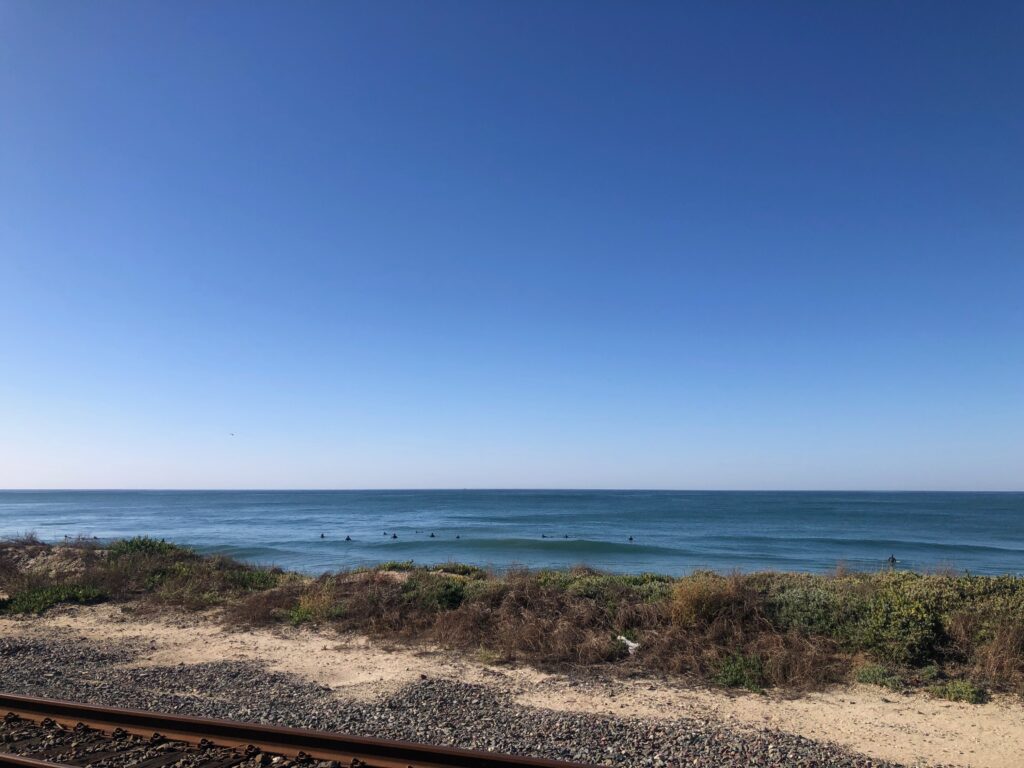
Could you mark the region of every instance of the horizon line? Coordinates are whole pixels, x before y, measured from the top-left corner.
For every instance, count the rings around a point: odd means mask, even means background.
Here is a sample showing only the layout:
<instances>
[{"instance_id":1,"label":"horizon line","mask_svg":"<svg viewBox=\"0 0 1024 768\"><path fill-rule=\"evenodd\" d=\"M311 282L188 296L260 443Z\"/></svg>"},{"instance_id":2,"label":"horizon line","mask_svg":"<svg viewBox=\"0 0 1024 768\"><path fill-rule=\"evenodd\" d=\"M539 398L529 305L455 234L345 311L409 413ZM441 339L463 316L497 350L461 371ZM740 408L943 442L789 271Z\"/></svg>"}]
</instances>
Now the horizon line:
<instances>
[{"instance_id":1,"label":"horizon line","mask_svg":"<svg viewBox=\"0 0 1024 768\"><path fill-rule=\"evenodd\" d=\"M363 493L386 492L595 492L652 493L908 493L996 493L1015 494L1024 493L1024 489L958 489L924 488L887 489L811 488L762 488L740 489L718 488L655 488L633 487L526 487L482 487L408 487L324 488L270 487L232 488L184 488L164 487L80 488L66 487L44 488L0 488L0 493L27 492L37 493L52 492L98 492L121 493L141 492L168 493L174 492L191 493Z\"/></svg>"}]
</instances>

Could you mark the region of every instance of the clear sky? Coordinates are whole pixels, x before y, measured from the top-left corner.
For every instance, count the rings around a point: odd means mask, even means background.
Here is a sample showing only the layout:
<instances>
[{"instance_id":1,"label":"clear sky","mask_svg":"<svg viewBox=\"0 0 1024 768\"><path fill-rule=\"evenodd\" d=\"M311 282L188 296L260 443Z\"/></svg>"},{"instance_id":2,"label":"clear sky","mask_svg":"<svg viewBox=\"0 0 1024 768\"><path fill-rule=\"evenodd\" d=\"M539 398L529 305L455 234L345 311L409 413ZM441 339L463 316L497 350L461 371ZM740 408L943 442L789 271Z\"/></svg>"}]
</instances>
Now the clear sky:
<instances>
[{"instance_id":1,"label":"clear sky","mask_svg":"<svg viewBox=\"0 0 1024 768\"><path fill-rule=\"evenodd\" d=\"M1018 2L479 2L0 2L0 487L490 487L1024 489L1024 5Z\"/></svg>"}]
</instances>

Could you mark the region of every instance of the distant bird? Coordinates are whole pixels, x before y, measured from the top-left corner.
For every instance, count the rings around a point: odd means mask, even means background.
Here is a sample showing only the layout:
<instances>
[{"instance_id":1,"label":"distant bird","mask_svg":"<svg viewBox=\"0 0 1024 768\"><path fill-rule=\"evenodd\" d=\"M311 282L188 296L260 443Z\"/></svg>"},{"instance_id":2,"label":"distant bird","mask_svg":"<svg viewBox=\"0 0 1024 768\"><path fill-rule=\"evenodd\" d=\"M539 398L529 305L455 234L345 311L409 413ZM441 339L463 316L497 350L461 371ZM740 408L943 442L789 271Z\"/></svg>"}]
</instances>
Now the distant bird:
<instances>
[{"instance_id":1,"label":"distant bird","mask_svg":"<svg viewBox=\"0 0 1024 768\"><path fill-rule=\"evenodd\" d=\"M398 538L397 533L392 533L391 537L392 539L396 539Z\"/></svg>"},{"instance_id":2,"label":"distant bird","mask_svg":"<svg viewBox=\"0 0 1024 768\"><path fill-rule=\"evenodd\" d=\"M234 437L235 435L235 433L231 432L233 433L229 433L230 435L230 436Z\"/></svg>"}]
</instances>

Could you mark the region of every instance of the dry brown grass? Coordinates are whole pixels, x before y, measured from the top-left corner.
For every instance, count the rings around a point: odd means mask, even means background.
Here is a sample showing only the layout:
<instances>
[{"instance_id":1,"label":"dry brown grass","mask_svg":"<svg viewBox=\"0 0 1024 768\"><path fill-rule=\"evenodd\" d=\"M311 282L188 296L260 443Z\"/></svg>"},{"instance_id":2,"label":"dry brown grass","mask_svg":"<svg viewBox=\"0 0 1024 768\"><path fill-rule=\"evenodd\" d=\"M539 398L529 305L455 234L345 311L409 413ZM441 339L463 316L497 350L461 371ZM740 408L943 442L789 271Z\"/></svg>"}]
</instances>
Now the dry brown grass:
<instances>
[{"instance_id":1,"label":"dry brown grass","mask_svg":"<svg viewBox=\"0 0 1024 768\"><path fill-rule=\"evenodd\" d=\"M227 620L257 623L272 621L319 622L344 630L413 642L427 640L450 648L485 651L490 658L544 665L614 663L759 689L766 686L812 688L846 679L856 658L890 665L923 649L930 655L917 663L942 664L951 676L966 675L996 688L1020 689L1024 671L1020 622L1008 619L993 629L978 616L1019 616L1024 589L1018 580L914 574L730 574L698 573L679 579L615 576L581 568L565 572L510 571L502 576L454 567L445 572L393 563L386 572L344 573L252 594L228 607ZM641 644L637 656L629 656L620 634ZM904 679L917 679L908 667Z\"/></svg>"},{"instance_id":2,"label":"dry brown grass","mask_svg":"<svg viewBox=\"0 0 1024 768\"><path fill-rule=\"evenodd\" d=\"M564 571L514 571L498 574L456 564L425 568L406 563L388 563L379 570L344 572L311 578L248 566L223 557L202 557L162 541L135 539L103 549L84 541L80 546L51 547L31 541L0 545L0 592L11 596L0 609L29 613L43 612L56 603L114 599L148 610L224 608L220 615L226 625L319 624L390 640L437 643L450 648L485 652L489 658L543 665L613 664L661 673L672 672L731 686L809 688L846 679L854 662L875 664L882 672L880 679L910 680L914 685L965 678L976 685L1024 693L1024 578L893 572L870 574L717 574L705 572L682 577L612 575L581 568ZM632 657L618 636L640 643Z\"/></svg>"},{"instance_id":3,"label":"dry brown grass","mask_svg":"<svg viewBox=\"0 0 1024 768\"><path fill-rule=\"evenodd\" d=\"M990 640L976 650L973 656L973 676L992 685L997 685L1024 695L1024 624L1018 621L1002 621L995 627Z\"/></svg>"}]
</instances>

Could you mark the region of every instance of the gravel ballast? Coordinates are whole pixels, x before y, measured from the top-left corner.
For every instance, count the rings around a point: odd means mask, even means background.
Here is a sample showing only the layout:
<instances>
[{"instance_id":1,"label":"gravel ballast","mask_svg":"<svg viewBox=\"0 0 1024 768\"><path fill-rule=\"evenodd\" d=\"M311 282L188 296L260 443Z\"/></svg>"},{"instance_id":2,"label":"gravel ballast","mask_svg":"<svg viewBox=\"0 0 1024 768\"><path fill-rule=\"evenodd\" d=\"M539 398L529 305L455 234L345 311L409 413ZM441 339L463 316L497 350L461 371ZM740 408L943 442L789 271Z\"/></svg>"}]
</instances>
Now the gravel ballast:
<instances>
[{"instance_id":1,"label":"gravel ballast","mask_svg":"<svg viewBox=\"0 0 1024 768\"><path fill-rule=\"evenodd\" d=\"M798 768L885 768L896 764L852 754L832 745L781 732L733 729L713 722L683 718L667 720L609 717L523 707L497 688L429 678L373 702L344 700L327 688L247 662L224 662L158 667L132 666L139 649L128 642L100 646L69 633L55 632L45 639L0 638L0 687L4 692L37 695L106 705L338 731L353 734L608 765L637 767L756 768L783 766Z\"/></svg>"}]
</instances>

